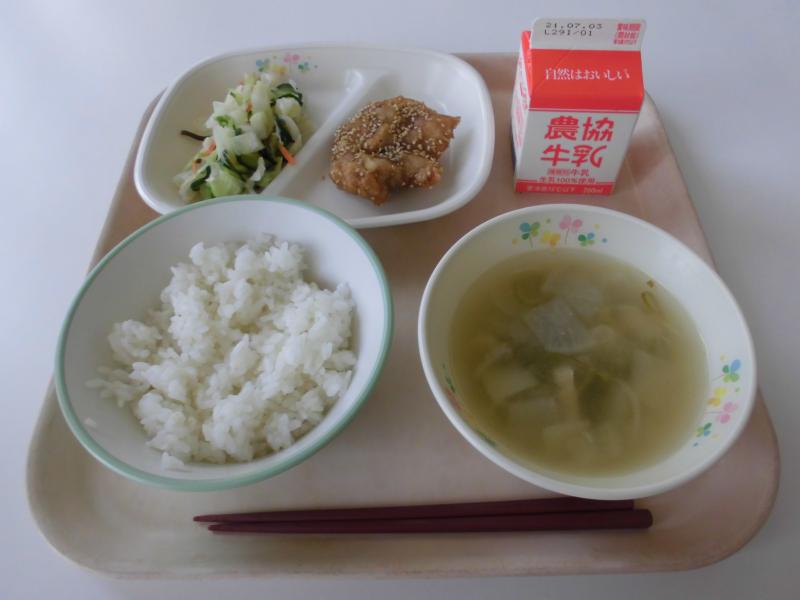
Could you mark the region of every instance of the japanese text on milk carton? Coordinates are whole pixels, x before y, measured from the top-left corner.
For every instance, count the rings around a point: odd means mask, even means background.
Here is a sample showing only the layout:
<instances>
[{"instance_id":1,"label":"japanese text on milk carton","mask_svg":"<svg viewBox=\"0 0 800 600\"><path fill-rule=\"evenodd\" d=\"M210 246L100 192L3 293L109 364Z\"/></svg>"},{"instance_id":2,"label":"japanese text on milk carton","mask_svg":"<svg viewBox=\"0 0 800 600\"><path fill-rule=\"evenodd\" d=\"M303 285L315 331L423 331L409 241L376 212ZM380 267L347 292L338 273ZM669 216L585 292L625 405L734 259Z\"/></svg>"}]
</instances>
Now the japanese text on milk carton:
<instances>
[{"instance_id":1,"label":"japanese text on milk carton","mask_svg":"<svg viewBox=\"0 0 800 600\"><path fill-rule=\"evenodd\" d=\"M535 192L608 195L612 191L643 101L644 93L640 50L646 23L640 20L588 19L537 19L531 31L523 32L512 103L512 134L515 157L515 190L519 192Z\"/></svg>"}]
</instances>

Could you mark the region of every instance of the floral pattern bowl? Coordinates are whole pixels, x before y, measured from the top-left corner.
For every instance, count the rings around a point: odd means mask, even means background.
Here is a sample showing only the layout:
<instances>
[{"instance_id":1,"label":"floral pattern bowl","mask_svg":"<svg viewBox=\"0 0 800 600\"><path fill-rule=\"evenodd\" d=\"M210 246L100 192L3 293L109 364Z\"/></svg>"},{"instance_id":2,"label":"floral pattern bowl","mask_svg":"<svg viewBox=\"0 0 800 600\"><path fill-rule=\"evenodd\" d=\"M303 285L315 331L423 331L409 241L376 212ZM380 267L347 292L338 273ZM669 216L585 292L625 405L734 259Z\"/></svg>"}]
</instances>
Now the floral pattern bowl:
<instances>
[{"instance_id":1,"label":"floral pattern bowl","mask_svg":"<svg viewBox=\"0 0 800 600\"><path fill-rule=\"evenodd\" d=\"M725 454L742 431L752 410L756 388L755 354L749 330L736 301L715 271L682 243L664 231L644 221L613 210L582 205L561 204L532 206L504 214L485 222L466 234L446 253L432 273L422 297L418 326L419 349L425 375L437 402L453 425L479 452L509 472L529 482L555 492L596 499L638 498L660 493L677 486L700 474ZM633 472L611 476L579 476L549 471L516 459L498 441L485 434L461 399L458 383L451 377L449 341L453 313L466 290L482 273L495 264L523 253L553 251L566 246L588 252L599 252L624 261L642 270L675 296L687 311L704 342L709 380L696 426L687 436L684 444L659 462Z\"/></svg>"}]
</instances>

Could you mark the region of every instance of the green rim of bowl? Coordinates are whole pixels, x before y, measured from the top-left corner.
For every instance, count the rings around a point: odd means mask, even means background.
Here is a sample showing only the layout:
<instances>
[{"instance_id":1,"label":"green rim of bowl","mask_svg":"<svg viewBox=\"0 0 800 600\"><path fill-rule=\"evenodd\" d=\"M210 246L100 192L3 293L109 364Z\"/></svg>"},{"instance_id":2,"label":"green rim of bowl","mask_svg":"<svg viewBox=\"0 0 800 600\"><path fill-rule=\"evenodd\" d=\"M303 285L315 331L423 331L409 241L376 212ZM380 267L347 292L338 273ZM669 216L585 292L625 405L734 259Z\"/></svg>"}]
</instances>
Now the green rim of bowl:
<instances>
[{"instance_id":1,"label":"green rim of bowl","mask_svg":"<svg viewBox=\"0 0 800 600\"><path fill-rule=\"evenodd\" d=\"M393 335L394 323L393 304L388 281L383 268L375 252L358 232L338 217L318 207L292 199L276 196L244 195L210 200L187 206L153 220L132 233L107 253L90 272L71 304L59 334L55 363L55 384L59 406L71 431L89 453L106 466L117 473L135 481L176 491L215 491L252 484L276 475L303 461L315 453L330 441L351 421L373 389L384 366ZM146 232L189 211L198 210L214 205L248 201L271 202L290 205L319 214L347 233L361 248L369 259L381 284L383 305L386 317L380 353L363 391L355 400L350 408L319 441L297 454L279 461L269 467L239 476L199 480L183 480L152 474L133 467L112 455L93 439L83 426L73 409L64 378L65 345L74 315L85 294L99 273L126 247Z\"/></svg>"}]
</instances>

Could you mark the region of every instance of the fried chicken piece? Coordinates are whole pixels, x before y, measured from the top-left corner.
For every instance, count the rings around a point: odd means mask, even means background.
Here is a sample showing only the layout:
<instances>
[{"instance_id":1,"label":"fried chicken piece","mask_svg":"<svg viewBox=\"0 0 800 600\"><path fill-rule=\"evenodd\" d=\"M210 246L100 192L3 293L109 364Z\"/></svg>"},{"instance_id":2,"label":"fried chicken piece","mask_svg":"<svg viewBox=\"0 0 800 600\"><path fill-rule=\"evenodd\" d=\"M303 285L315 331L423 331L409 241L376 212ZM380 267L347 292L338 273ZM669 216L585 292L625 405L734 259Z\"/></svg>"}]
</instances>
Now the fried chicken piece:
<instances>
[{"instance_id":1,"label":"fried chicken piece","mask_svg":"<svg viewBox=\"0 0 800 600\"><path fill-rule=\"evenodd\" d=\"M340 189L365 197L379 205L387 200L391 190L406 187L432 187L441 180L442 168L438 161L448 147L460 118L440 114L418 101L400 96L368 104L349 121L337 130L331 153L331 178Z\"/></svg>"}]
</instances>

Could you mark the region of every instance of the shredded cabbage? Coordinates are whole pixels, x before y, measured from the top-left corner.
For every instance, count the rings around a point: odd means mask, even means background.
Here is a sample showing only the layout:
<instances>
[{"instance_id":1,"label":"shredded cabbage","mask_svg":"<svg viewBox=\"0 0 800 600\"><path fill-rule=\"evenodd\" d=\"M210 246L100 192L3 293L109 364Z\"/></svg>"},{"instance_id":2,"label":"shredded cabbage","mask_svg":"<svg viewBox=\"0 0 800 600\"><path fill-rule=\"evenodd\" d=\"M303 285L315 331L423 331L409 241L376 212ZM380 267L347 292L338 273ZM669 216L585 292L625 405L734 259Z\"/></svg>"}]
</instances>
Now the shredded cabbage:
<instances>
[{"instance_id":1,"label":"shredded cabbage","mask_svg":"<svg viewBox=\"0 0 800 600\"><path fill-rule=\"evenodd\" d=\"M212 113L204 124L211 133L204 140L200 149L184 168L174 179L181 197L189 203L209 198L262 191L279 173L285 162L280 146L291 154L296 154L302 147L311 127L303 109L303 96L294 81L288 79L275 68L264 71L246 74L238 86L229 90L223 101L212 101Z\"/></svg>"}]
</instances>

